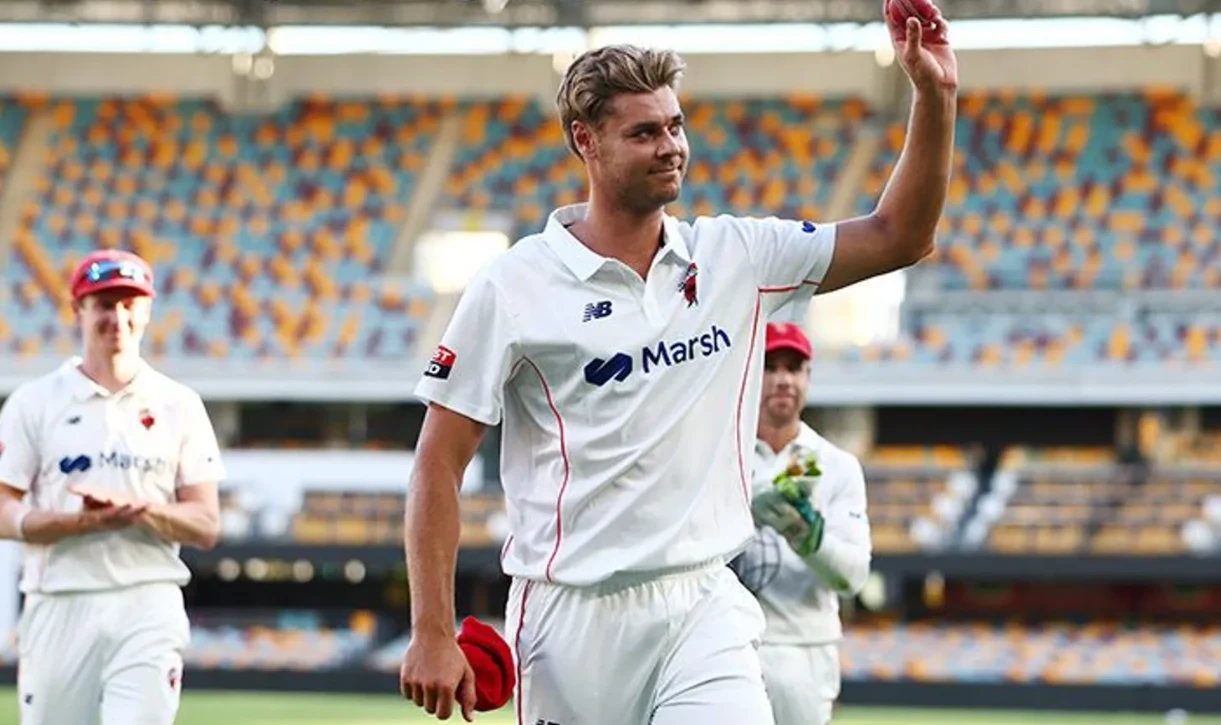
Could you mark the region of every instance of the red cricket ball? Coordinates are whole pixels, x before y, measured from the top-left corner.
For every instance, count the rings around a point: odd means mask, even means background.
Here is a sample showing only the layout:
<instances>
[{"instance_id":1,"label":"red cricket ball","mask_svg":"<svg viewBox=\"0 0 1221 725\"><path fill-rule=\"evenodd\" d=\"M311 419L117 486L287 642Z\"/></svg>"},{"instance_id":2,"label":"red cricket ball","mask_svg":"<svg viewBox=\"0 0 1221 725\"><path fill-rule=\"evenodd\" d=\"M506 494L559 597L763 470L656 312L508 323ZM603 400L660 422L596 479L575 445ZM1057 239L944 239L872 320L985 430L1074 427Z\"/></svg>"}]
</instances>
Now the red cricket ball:
<instances>
[{"instance_id":1,"label":"red cricket ball","mask_svg":"<svg viewBox=\"0 0 1221 725\"><path fill-rule=\"evenodd\" d=\"M909 17L917 17L922 25L922 44L927 45L948 45L947 24L940 11L931 0L885 0L885 12L893 42L902 42L906 41L906 22Z\"/></svg>"}]
</instances>

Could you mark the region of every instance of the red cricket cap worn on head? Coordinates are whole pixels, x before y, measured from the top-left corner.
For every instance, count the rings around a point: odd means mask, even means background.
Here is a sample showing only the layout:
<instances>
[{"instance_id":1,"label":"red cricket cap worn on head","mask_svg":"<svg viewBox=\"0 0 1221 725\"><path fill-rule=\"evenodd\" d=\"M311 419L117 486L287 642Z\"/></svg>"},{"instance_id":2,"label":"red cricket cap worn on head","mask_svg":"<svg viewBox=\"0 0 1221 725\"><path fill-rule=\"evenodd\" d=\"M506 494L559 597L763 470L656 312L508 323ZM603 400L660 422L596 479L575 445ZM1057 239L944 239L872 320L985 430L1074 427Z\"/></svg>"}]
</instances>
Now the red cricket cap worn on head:
<instances>
[{"instance_id":1,"label":"red cricket cap worn on head","mask_svg":"<svg viewBox=\"0 0 1221 725\"><path fill-rule=\"evenodd\" d=\"M110 289L129 289L138 294L155 297L154 276L150 265L136 254L121 250L100 250L90 254L78 265L71 278L70 287L73 299L78 300L87 295Z\"/></svg>"},{"instance_id":2,"label":"red cricket cap worn on head","mask_svg":"<svg viewBox=\"0 0 1221 725\"><path fill-rule=\"evenodd\" d=\"M512 653L508 645L495 629L473 617L468 616L463 621L457 640L475 674L476 702L476 711L491 711L503 707L511 697L516 684L515 669Z\"/></svg>"},{"instance_id":3,"label":"red cricket cap worn on head","mask_svg":"<svg viewBox=\"0 0 1221 725\"><path fill-rule=\"evenodd\" d=\"M766 333L765 352L769 353L778 350L792 350L797 352L807 359L811 359L813 355L811 343L798 324L788 323L768 323Z\"/></svg>"}]
</instances>

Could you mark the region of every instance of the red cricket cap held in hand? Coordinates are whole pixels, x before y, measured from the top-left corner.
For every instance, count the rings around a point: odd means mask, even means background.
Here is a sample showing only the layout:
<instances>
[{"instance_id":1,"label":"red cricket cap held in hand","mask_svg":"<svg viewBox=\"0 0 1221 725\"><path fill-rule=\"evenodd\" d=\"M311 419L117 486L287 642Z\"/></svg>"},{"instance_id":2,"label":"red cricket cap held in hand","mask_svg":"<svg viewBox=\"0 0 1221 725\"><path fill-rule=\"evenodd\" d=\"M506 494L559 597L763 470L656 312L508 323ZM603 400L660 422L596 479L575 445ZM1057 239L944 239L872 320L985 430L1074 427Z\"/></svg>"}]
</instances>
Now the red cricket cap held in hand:
<instances>
[{"instance_id":1,"label":"red cricket cap held in hand","mask_svg":"<svg viewBox=\"0 0 1221 725\"><path fill-rule=\"evenodd\" d=\"M78 265L71 278L70 287L72 298L78 300L87 295L110 289L128 289L137 294L151 297L155 296L154 276L151 267L144 259L133 253L121 250L100 250L90 254Z\"/></svg>"},{"instance_id":2,"label":"red cricket cap held in hand","mask_svg":"<svg viewBox=\"0 0 1221 725\"><path fill-rule=\"evenodd\" d=\"M791 323L768 323L766 333L765 352L769 353L774 351L787 349L795 351L807 359L811 359L813 354L811 343L798 324Z\"/></svg>"},{"instance_id":3,"label":"red cricket cap held in hand","mask_svg":"<svg viewBox=\"0 0 1221 725\"><path fill-rule=\"evenodd\" d=\"M508 645L495 629L473 617L468 616L463 621L457 640L475 674L476 702L476 711L491 711L503 707L509 700L516 684L515 669L512 653Z\"/></svg>"}]
</instances>

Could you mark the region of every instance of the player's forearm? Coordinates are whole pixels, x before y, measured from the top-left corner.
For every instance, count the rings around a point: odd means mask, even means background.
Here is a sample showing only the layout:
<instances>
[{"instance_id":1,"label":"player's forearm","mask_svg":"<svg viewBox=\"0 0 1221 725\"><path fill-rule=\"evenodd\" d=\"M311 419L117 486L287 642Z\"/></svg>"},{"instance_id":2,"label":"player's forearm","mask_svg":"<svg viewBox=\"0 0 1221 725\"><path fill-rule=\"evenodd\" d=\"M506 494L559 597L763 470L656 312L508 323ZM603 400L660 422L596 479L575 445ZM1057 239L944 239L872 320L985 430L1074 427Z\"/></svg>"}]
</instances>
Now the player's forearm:
<instances>
[{"instance_id":1,"label":"player's forearm","mask_svg":"<svg viewBox=\"0 0 1221 725\"><path fill-rule=\"evenodd\" d=\"M910 115L906 142L873 215L877 223L884 226L888 237L898 245L911 250L911 259L919 259L932 250L937 226L944 208L952 166L956 112L956 95L949 91L916 91Z\"/></svg>"},{"instance_id":2,"label":"player's forearm","mask_svg":"<svg viewBox=\"0 0 1221 725\"><path fill-rule=\"evenodd\" d=\"M867 542L861 543L831 530L827 530L817 551L805 558L806 564L830 587L839 593L855 595L861 591L868 577L871 561L871 548Z\"/></svg>"},{"instance_id":3,"label":"player's forearm","mask_svg":"<svg viewBox=\"0 0 1221 725\"><path fill-rule=\"evenodd\" d=\"M183 501L161 504L150 507L140 518L140 525L166 541L184 544L201 549L211 549L218 543L220 535L219 512L202 502L194 501Z\"/></svg>"},{"instance_id":4,"label":"player's forearm","mask_svg":"<svg viewBox=\"0 0 1221 725\"><path fill-rule=\"evenodd\" d=\"M0 527L0 538L11 540L22 540L29 543L43 545L52 544L64 539L90 533L82 517L76 514L34 510L26 510L20 504L13 502L6 505L1 516L3 523Z\"/></svg>"},{"instance_id":5,"label":"player's forearm","mask_svg":"<svg viewBox=\"0 0 1221 725\"><path fill-rule=\"evenodd\" d=\"M418 632L429 632L446 637L455 636L454 583L461 528L459 488L460 482L456 475L446 477L447 481L429 480L434 476L414 476L409 492L405 523L405 550L410 594L412 629Z\"/></svg>"}]
</instances>

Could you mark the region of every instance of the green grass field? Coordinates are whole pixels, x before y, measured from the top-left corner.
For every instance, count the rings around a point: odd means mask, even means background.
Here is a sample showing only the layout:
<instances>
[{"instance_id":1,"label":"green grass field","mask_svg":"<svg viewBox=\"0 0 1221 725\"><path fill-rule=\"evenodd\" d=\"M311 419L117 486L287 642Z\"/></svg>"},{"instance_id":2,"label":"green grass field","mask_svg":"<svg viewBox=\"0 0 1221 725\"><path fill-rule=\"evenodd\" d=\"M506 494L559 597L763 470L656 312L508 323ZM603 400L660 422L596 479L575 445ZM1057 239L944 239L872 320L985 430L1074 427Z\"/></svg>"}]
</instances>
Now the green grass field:
<instances>
[{"instance_id":1,"label":"green grass field","mask_svg":"<svg viewBox=\"0 0 1221 725\"><path fill-rule=\"evenodd\" d=\"M391 696L357 696L322 694L268 694L187 692L176 725L365 725L417 725L440 722L429 718L413 706ZM944 725L950 723L969 725L1027 725L1033 722L1044 725L1165 725L1162 715L1003 712L991 711L890 709L843 706L837 715L834 725ZM11 688L0 691L7 704L0 709L0 725L17 725L15 695ZM510 725L514 722L511 711L507 708L502 712L477 715L476 722L488 725ZM1190 716L1184 725L1221 725L1221 717ZM463 722L460 716L448 722Z\"/></svg>"}]
</instances>

